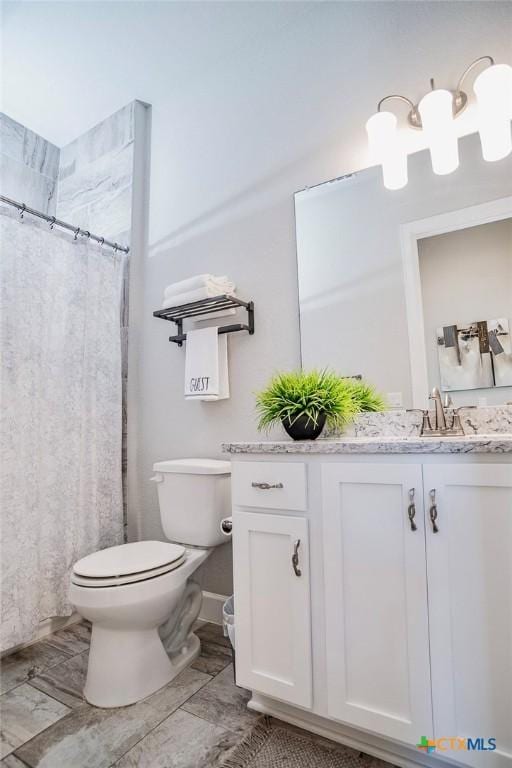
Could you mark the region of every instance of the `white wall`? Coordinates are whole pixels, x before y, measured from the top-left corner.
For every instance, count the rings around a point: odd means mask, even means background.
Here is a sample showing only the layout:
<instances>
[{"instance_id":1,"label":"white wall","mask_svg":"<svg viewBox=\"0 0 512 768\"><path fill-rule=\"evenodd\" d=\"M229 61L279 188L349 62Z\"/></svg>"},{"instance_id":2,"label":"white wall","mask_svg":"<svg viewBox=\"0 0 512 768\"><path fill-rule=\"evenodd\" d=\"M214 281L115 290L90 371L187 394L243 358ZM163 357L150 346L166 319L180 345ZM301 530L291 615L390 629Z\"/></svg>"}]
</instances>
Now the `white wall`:
<instances>
[{"instance_id":1,"label":"white wall","mask_svg":"<svg viewBox=\"0 0 512 768\"><path fill-rule=\"evenodd\" d=\"M435 329L445 326L506 317L512 328L512 219L499 221L423 239L418 242L418 247L424 314L425 337L429 383L430 387L439 386L440 378ZM476 404L479 397L485 397L489 404L500 404L512 400L512 387L497 387L489 389L458 391L451 394L456 405Z\"/></svg>"},{"instance_id":2,"label":"white wall","mask_svg":"<svg viewBox=\"0 0 512 768\"><path fill-rule=\"evenodd\" d=\"M383 94L399 90L416 99L424 93L431 75L451 85L470 61L489 51L500 61L512 61L510 42L512 6L509 2L183 2L76 2L3 2L3 107L9 114L61 146L134 98L153 105L152 169L149 249L145 280L145 320L139 357L138 472L131 485L132 526L144 536L161 536L155 492L148 480L152 461L182 455L220 455L220 440L256 437L252 392L276 369L299 364L293 192L367 164L364 123ZM166 282L203 270L232 274L244 295L256 301L256 334L250 338L240 334L231 339L231 401L214 405L185 404L182 397L183 351L167 344L168 325L151 317ZM226 593L230 588L230 560L226 551L207 564L205 588ZM470 109L458 124L461 130L472 131ZM421 145L420 133L410 140Z\"/></svg>"},{"instance_id":3,"label":"white wall","mask_svg":"<svg viewBox=\"0 0 512 768\"><path fill-rule=\"evenodd\" d=\"M328 174L329 164L325 155L309 165L305 162L266 183L264 197L253 201L244 211L175 247L164 248L148 261L146 271L145 302L146 309L142 340L140 405L141 429L139 448L139 534L145 538L162 537L154 484L148 482L153 461L182 456L208 456L221 458L221 441L257 439L253 392L263 386L273 371L299 366L299 340L293 194L307 176L322 168ZM166 341L175 326L151 317L152 310L160 306L163 288L168 282L204 271L230 275L237 283L239 295L255 302L255 334L236 333L229 338L231 399L217 403L186 402L183 397L184 375L184 350ZM204 588L227 595L231 590L231 544L220 548L204 566Z\"/></svg>"}]
</instances>

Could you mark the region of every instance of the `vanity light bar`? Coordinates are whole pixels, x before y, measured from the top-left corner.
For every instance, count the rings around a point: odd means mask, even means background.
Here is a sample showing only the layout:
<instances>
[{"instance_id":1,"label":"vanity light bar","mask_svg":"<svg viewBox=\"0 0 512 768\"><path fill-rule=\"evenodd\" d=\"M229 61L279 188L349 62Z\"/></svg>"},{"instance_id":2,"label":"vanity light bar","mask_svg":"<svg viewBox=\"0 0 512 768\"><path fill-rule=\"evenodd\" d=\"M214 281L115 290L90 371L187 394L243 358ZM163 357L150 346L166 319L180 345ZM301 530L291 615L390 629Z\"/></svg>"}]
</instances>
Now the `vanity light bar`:
<instances>
[{"instance_id":1,"label":"vanity light bar","mask_svg":"<svg viewBox=\"0 0 512 768\"><path fill-rule=\"evenodd\" d=\"M474 68L487 61L487 66L476 78L473 85L478 111L478 128L481 142L483 158L488 161L495 161L505 158L512 150L511 122L512 116L512 67L507 64L496 64L491 56L482 56L470 64L463 73L454 90L437 88L431 78L431 90L416 105L407 97L397 94L388 95L378 103L377 111L366 123L371 161L382 166L384 185L389 190L402 189L407 183L407 155L399 135L397 118L393 113L382 109L382 105L388 100L400 100L409 106L408 121L411 128L424 130L430 152L433 171L440 176L451 173L459 166L458 141L454 121L467 105L468 97L462 86L466 78Z\"/></svg>"}]
</instances>

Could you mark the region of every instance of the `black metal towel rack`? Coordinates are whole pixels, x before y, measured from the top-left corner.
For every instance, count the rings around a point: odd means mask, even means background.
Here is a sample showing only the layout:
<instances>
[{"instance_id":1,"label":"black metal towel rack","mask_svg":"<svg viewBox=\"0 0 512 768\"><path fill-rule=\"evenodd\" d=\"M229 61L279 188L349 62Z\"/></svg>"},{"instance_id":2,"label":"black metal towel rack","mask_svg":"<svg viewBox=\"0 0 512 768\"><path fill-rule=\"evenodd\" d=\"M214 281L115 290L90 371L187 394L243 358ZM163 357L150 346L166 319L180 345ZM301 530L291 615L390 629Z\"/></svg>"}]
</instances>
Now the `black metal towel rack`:
<instances>
[{"instance_id":1,"label":"black metal towel rack","mask_svg":"<svg viewBox=\"0 0 512 768\"><path fill-rule=\"evenodd\" d=\"M247 323L237 323L218 327L218 334L229 333L246 330L250 335L254 335L254 305L253 301L247 302L230 295L221 295L216 297L208 298L182 305L159 310L153 312L154 317L171 321L177 324L178 334L169 337L169 341L177 344L181 347L188 336L183 331L183 321L188 318L192 319L196 317L214 313L228 309L234 309L243 308L247 311L248 317Z\"/></svg>"}]
</instances>

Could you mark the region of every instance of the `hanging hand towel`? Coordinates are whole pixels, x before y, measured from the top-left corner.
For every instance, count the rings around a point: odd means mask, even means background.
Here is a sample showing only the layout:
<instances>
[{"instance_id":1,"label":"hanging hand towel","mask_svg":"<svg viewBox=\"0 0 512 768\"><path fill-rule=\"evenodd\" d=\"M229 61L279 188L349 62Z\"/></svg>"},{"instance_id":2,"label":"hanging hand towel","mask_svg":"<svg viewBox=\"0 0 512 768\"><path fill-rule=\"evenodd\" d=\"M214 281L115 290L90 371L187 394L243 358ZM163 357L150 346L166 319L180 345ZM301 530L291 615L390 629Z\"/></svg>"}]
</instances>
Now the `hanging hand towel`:
<instances>
[{"instance_id":1,"label":"hanging hand towel","mask_svg":"<svg viewBox=\"0 0 512 768\"><path fill-rule=\"evenodd\" d=\"M187 332L186 347L185 376L185 399L213 401L229 398L229 388L227 346L227 334L219 335L215 326Z\"/></svg>"}]
</instances>

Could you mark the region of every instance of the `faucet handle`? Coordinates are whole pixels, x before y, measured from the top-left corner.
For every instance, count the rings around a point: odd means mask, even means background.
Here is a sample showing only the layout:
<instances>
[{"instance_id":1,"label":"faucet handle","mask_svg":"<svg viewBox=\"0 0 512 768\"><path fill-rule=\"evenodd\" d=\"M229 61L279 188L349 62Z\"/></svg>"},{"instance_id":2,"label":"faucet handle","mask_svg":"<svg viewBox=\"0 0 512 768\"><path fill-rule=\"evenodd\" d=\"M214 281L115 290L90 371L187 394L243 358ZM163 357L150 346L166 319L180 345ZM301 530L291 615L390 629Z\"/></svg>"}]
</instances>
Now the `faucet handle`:
<instances>
[{"instance_id":1,"label":"faucet handle","mask_svg":"<svg viewBox=\"0 0 512 768\"><path fill-rule=\"evenodd\" d=\"M422 411L422 424L421 429L420 436L430 433L432 430L429 411L430 410L426 409Z\"/></svg>"},{"instance_id":2,"label":"faucet handle","mask_svg":"<svg viewBox=\"0 0 512 768\"><path fill-rule=\"evenodd\" d=\"M453 401L451 395L448 393L445 394L444 403L444 407L447 408L452 408L453 406Z\"/></svg>"},{"instance_id":3,"label":"faucet handle","mask_svg":"<svg viewBox=\"0 0 512 768\"><path fill-rule=\"evenodd\" d=\"M464 435L465 433L458 408L454 413L452 425L452 430L459 433Z\"/></svg>"}]
</instances>

